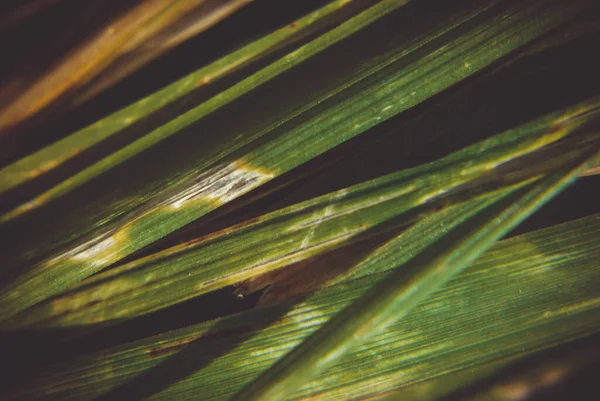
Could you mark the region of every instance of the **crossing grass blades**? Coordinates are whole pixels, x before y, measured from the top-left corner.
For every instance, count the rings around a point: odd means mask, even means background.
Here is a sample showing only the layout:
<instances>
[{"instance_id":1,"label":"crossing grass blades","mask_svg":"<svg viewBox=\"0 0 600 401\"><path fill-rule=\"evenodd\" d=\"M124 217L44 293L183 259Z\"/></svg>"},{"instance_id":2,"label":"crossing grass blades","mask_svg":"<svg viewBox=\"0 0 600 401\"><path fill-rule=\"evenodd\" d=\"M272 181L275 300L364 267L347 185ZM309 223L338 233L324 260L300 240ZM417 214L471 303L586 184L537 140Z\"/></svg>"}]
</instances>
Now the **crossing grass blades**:
<instances>
[{"instance_id":1,"label":"crossing grass blades","mask_svg":"<svg viewBox=\"0 0 600 401\"><path fill-rule=\"evenodd\" d=\"M27 54L10 45L0 99L0 325L4 370L1 394L4 400L459 400L584 399L600 354L600 211L596 192L600 159L600 106L598 5L593 1L513 0L399 0L309 1L285 6L276 1L147 1L83 8L72 3L39 1L7 5L0 27L5 37L20 35L41 49L47 43L54 51ZM35 58L39 64L25 75L22 68ZM73 34L66 39L63 20L69 21Z\"/></svg>"}]
</instances>

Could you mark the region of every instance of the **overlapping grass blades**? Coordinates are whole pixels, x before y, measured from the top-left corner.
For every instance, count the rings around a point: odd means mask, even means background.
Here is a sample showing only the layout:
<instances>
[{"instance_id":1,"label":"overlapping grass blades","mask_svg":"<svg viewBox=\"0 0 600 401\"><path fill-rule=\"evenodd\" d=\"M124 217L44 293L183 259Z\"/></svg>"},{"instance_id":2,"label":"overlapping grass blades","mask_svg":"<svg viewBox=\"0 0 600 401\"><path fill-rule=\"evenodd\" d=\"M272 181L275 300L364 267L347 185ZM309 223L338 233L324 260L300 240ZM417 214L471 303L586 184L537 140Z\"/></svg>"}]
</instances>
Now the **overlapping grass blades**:
<instances>
[{"instance_id":1,"label":"overlapping grass blades","mask_svg":"<svg viewBox=\"0 0 600 401\"><path fill-rule=\"evenodd\" d=\"M481 400L525 398L538 388L572 378L597 361L600 324L600 215L588 209L598 177L585 178L520 228L547 226L550 213L588 218L495 242L579 177L595 173L600 163L600 104L593 53L598 47L598 7L593 0L524 0L336 1L291 25L217 62L229 77L215 82L205 68L150 98L158 114L144 115L144 101L134 106L140 115L117 114L109 118L115 131L90 126L30 165L0 198L0 341L5 362L0 400L250 399L315 400L366 399ZM87 131L102 135L90 139L83 157L69 155ZM539 361L522 370L515 362L534 355ZM184 94L192 76L202 88ZM247 66L243 55L264 59ZM160 93L169 95L168 107L161 107ZM263 293L236 298L268 286ZM550 357L563 344L563 356ZM37 164L41 178L31 178Z\"/></svg>"},{"instance_id":2,"label":"overlapping grass blades","mask_svg":"<svg viewBox=\"0 0 600 401\"><path fill-rule=\"evenodd\" d=\"M258 275L291 263L306 259L344 243L380 232L383 223L396 219L395 226L405 224L468 188L529 180L575 162L597 147L597 133L588 126L597 122L599 106L596 99L572 109L552 115L481 142L433 163L393 174L259 217L254 221L148 256L89 279L67 293L51 299L1 324L5 329L26 327L37 324L55 326L89 324L134 317ZM76 268L83 254L67 255L51 266L46 274L26 277L2 297L1 315L7 318L22 309L24 293L32 299L48 297L45 293L48 276L59 281L72 274L79 274ZM119 236L103 239L109 244L85 255L94 264ZM578 145L573 151L565 152L570 143ZM531 155L537 162L523 162ZM559 153L552 147L561 144Z\"/></svg>"},{"instance_id":3,"label":"overlapping grass blades","mask_svg":"<svg viewBox=\"0 0 600 401\"><path fill-rule=\"evenodd\" d=\"M513 195L504 199L492 198L492 202L480 206L483 210L455 229L446 232L447 237L433 243L425 250L403 265L397 265L398 270L387 277L337 315L328 320L326 324L286 356L271 367L249 386L241 391L234 399L239 400L281 400L292 394L313 378L370 339L385 332L391 325L400 320L479 256L495 242L537 209L575 180L582 171L597 163L600 153L596 151L591 158L583 157L573 165L527 186ZM403 242L402 238L389 244L392 249L400 249ZM384 260L389 265L394 263L394 253L390 251L390 260Z\"/></svg>"},{"instance_id":4,"label":"overlapping grass blades","mask_svg":"<svg viewBox=\"0 0 600 401\"><path fill-rule=\"evenodd\" d=\"M322 378L311 381L289 399L311 399L326 400L373 396L406 387L455 372L469 378L469 371L490 362L524 355L596 332L600 328L597 281L600 256L599 215L498 242L465 271L453 279L404 319L359 347L332 367ZM331 318L387 276L366 274L351 280L343 281L303 300L297 299L131 343L49 367L41 377L5 399L119 399L144 396L153 399L195 399L200 392L206 400L227 399ZM420 222L418 226L435 238L408 236L409 244L423 242L415 252L395 247L400 262L408 260L444 235L446 223L450 223L461 206L457 205ZM383 271L390 267L384 256L380 263L366 262L372 266L379 265ZM474 199L463 205L463 209L482 203L482 199ZM390 252L382 249L376 251L371 261Z\"/></svg>"},{"instance_id":5,"label":"overlapping grass blades","mask_svg":"<svg viewBox=\"0 0 600 401\"><path fill-rule=\"evenodd\" d=\"M348 5L347 1L337 0L277 31L249 44L238 50L221 58L155 93L99 121L7 166L0 169L0 193L10 190L59 167L78 154L113 135L118 135L126 128L191 92L199 86L213 83L231 72L259 59L283 44L296 41L306 34L305 31L325 20L333 14Z\"/></svg>"},{"instance_id":6,"label":"overlapping grass blades","mask_svg":"<svg viewBox=\"0 0 600 401\"><path fill-rule=\"evenodd\" d=\"M378 60L376 67L368 68L350 80L318 97L306 106L267 125L267 129L226 141L205 152L189 154L187 159L178 154L176 161L169 161L158 175L142 173L148 162L159 156L152 149L105 176L87 183L87 191L74 191L22 216L14 223L23 228L34 223L38 229L26 233L27 241L9 223L4 229L12 234L4 245L9 258L9 265L23 274L3 290L0 301L3 317L12 315L64 289L212 210L292 168L439 92L571 18L582 11L581 7L553 7L545 2L533 1L516 4L485 2L474 10L468 7L457 11L457 21L436 30L428 36L414 39L407 48L396 49ZM196 120L203 112L190 111L158 130L174 133ZM377 10L359 14L358 26L388 10L382 2ZM89 188L95 186L110 188L106 193L89 195ZM334 31L304 46L325 42ZM163 137L156 132L140 140L153 142L152 138ZM339 29L351 29L353 19ZM76 182L68 178L63 184L68 186ZM120 157L118 151L109 157ZM68 207L77 204L75 211ZM4 216L10 221L10 213Z\"/></svg>"}]
</instances>

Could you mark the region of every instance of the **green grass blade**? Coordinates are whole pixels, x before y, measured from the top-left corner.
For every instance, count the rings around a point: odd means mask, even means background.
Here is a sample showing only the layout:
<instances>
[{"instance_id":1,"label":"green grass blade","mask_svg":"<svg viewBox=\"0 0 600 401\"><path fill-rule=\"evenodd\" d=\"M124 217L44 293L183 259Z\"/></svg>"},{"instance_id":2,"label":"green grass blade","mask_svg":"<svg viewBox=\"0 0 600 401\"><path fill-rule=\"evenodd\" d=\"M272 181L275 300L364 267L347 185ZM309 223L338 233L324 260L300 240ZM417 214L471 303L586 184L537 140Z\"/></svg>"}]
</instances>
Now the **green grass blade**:
<instances>
[{"instance_id":1,"label":"green grass blade","mask_svg":"<svg viewBox=\"0 0 600 401\"><path fill-rule=\"evenodd\" d=\"M189 143L173 152L171 160L185 160L172 171L165 167L160 171L160 177L145 172L156 160L157 154L144 152L129 164L102 177L101 183L109 187L107 194L74 190L67 201L50 203L14 222L20 228L32 223L38 227L35 231L28 231L26 239L18 234L22 231L8 225L4 230L11 233L3 247L9 257L9 264L24 274L5 289L0 297L1 317L12 315L66 288L254 188L443 90L568 20L581 11L579 6L566 8L544 0L515 4L487 2L459 18L425 38L420 37L406 49L396 49L378 60L376 67L368 68L346 83L331 90L307 106L269 124L267 129L245 136L236 134L235 140L207 149ZM353 26L362 26L398 4L383 2L344 25L305 46L316 50ZM196 121L207 110L205 105L180 117L140 141L152 141L167 132L173 133ZM242 148L246 155L231 159ZM223 92L219 98L228 98L234 92ZM62 203L79 205L73 211ZM254 82L263 82L261 77L247 78ZM277 62L271 68L285 68ZM302 51L289 57L301 57ZM75 182L70 180L64 182L68 186ZM415 52L426 54L417 58ZM88 188L97 181L87 182Z\"/></svg>"},{"instance_id":2,"label":"green grass blade","mask_svg":"<svg viewBox=\"0 0 600 401\"><path fill-rule=\"evenodd\" d=\"M41 271L28 275L24 274L0 295L0 315L5 321L0 324L5 330L34 325L72 325L96 323L137 316L249 278L297 261L305 259L363 235L371 235L381 229L380 224L407 213L421 213L436 206L437 202L462 189L504 180L504 175L509 173L521 181L568 162L579 155L568 152L537 165L501 172L506 165L541 150L579 130L584 124L597 119L598 103L594 100L562 113L548 116L462 150L428 165L396 173L271 213L247 224L140 259L91 278L64 295L49 300L8 320L12 316L59 290L64 281L75 282L81 266L86 263L100 263L110 252L112 238L106 239L90 251L68 254L46 263Z\"/></svg>"},{"instance_id":3,"label":"green grass blade","mask_svg":"<svg viewBox=\"0 0 600 401\"><path fill-rule=\"evenodd\" d=\"M348 1L336 0L280 29L237 50L211 63L151 95L132 104L50 145L7 166L0 169L0 194L29 181L57 168L78 154L112 136L120 134L126 128L182 97L201 86L214 82L239 68L259 59L283 44L296 40L305 35L305 31L313 25L317 25L348 5Z\"/></svg>"},{"instance_id":4,"label":"green grass blade","mask_svg":"<svg viewBox=\"0 0 600 401\"><path fill-rule=\"evenodd\" d=\"M597 331L600 327L597 280L600 257L600 216L597 215L501 241L398 324L391 326L388 332L373 339L337 364L321 379L313 381L289 399L325 400L363 398L413 386L424 381L483 367L493 361L524 355ZM320 327L330 318L382 279L380 274L340 283L304 300L287 302L151 337L51 366L35 380L2 398L10 400L89 400L104 395L111 398L144 396L154 400L169 399L192 400L200 394L207 400L224 400ZM251 339L244 333L255 331ZM139 386L128 387L128 381Z\"/></svg>"},{"instance_id":5,"label":"green grass blade","mask_svg":"<svg viewBox=\"0 0 600 401\"><path fill-rule=\"evenodd\" d=\"M542 205L576 179L578 174L597 162L597 155L591 162L583 161L583 165L550 175L524 192L493 205L463 225L470 226L463 233L454 235L451 241L439 245L417 256L393 274L374 287L370 291L327 322L324 326L265 372L250 385L241 391L234 399L241 400L282 400L370 338L384 332L391 325L403 317L468 265L495 242Z\"/></svg>"},{"instance_id":6,"label":"green grass blade","mask_svg":"<svg viewBox=\"0 0 600 401\"><path fill-rule=\"evenodd\" d=\"M235 139L217 145L209 141L208 147L188 142L169 156L161 153L160 160L182 159L187 160L183 167L178 165L174 172L165 164L159 176L138 173L148 169L148 165L156 162L150 153L146 159L140 157L102 179L100 185L110 184L106 194L80 190L67 200L80 206L75 210L56 211L58 202L51 202L45 194L21 210L27 210L32 204L44 210L17 224L43 224L44 238L28 237L28 250L17 249L20 258L15 264L26 265L48 253L60 254L81 246L90 247L115 230L115 226L144 229L145 236L137 237L122 233L119 248L111 262L144 246L269 180L437 93L537 37L572 17L578 7L567 10L550 7L543 1L514 6L487 2L473 10L456 12L456 20L413 42L404 40L400 41L405 48L394 48L376 60L376 67L363 69L358 76L318 97L307 106L305 99L301 107L267 125L267 129L247 135L235 134ZM213 187L237 188L221 196L209 192L198 194L196 202L189 202L189 207L175 211L160 203L177 191L184 192L197 181L214 183ZM199 118L204 106L190 112L159 129L175 132ZM231 158L242 146L246 156ZM103 265L86 266L86 271L95 272ZM425 57L415 59L415 53L427 52ZM10 212L4 215L4 221L12 220ZM98 180L87 183L89 189ZM264 144L266 137L275 138ZM63 185L72 185L69 178ZM211 126L211 132L220 128ZM296 152L300 146L305 151Z\"/></svg>"},{"instance_id":7,"label":"green grass blade","mask_svg":"<svg viewBox=\"0 0 600 401\"><path fill-rule=\"evenodd\" d=\"M462 78L471 74L473 69L481 68L567 18L564 13L556 14L550 9L551 18L545 14L541 20L531 19L543 4L533 1L530 8L512 10L513 20L504 19L504 9L481 16L481 27L474 22L477 28L454 39L455 35L450 28L449 44L430 53L428 57L413 64L408 70L391 68L395 75L390 76L388 71L381 71L379 81L367 92L362 86L351 103L345 96L343 101L328 111L330 120L316 117L251 152L255 166L244 164L230 164L202 173L194 172L191 181L195 186L185 188L178 194L186 207L175 207L167 202L173 199L173 191L164 195L164 200L139 212L123 215L124 211L134 207L130 197L124 200L120 197L112 204L106 203L101 199L91 200L91 205L81 199L80 205L85 205L80 214L69 210L71 219L65 221L55 218L60 214L51 214L30 223L48 225L40 232L41 244L35 241L36 232L28 233L28 248L26 252L15 246L17 256L26 260L16 264L24 274L18 281L11 284L0 297L0 309L4 310L3 316L12 315L60 291L217 207L313 156L379 122L379 111L389 107L390 116L405 109ZM462 51L468 51L474 64L457 71L453 62L463 63L466 56ZM416 97L409 96L406 102L388 103L392 97L414 92ZM47 252L54 248L54 256L31 265L31 261ZM497 41L503 38L502 47L487 48L486 41L493 39ZM404 51L393 55L389 61L397 60L402 66ZM498 19L503 22L493 26L498 30L482 29L489 23ZM448 50L451 45L456 47L454 60ZM170 183L170 179L166 182L154 182L152 188ZM195 193L199 185L205 185L209 189ZM354 103L364 110L360 113L349 104ZM426 82L437 82L434 86L422 87ZM294 152L299 147L305 148L305 152ZM435 76L445 77L440 84ZM88 230L82 238L81 228ZM34 277L36 281L22 286ZM110 215L98 215L97 210ZM9 246L5 251L10 252L13 247ZM380 71L378 66L372 72ZM373 109L377 115L373 118Z\"/></svg>"},{"instance_id":8,"label":"green grass blade","mask_svg":"<svg viewBox=\"0 0 600 401\"><path fill-rule=\"evenodd\" d=\"M593 191L600 169L600 63L591 58L600 43L599 7L595 0L309 0L287 8L277 0L256 3L157 62L75 113L63 114L95 90L127 73L139 60L99 51L90 63L126 67L70 92L57 87L33 102L40 105L63 91L66 95L0 138L0 209L0 344L5 362L0 400L291 400L541 400L566 384L595 386L588 376L600 367L600 219ZM86 7L54 0L33 0L35 16L6 31L36 43L65 17L73 34L46 44L88 43L82 52L93 50L96 36L79 37L78 32L96 32L121 50L183 32L214 7L243 5L247 0L142 0L143 5ZM15 43L7 48L8 59L39 59L23 71L6 63L4 70L18 72L18 81L8 78L4 104L23 87L39 88L35 76L55 77L66 65L58 47L41 52L26 52ZM137 101L132 89L155 94L134 104L112 97L116 92ZM144 22L145 32L117 28L124 21ZM78 128L127 104L123 110L69 136ZM95 24L81 24L69 10L83 11ZM539 230L500 241L517 225L517 232ZM7 4L0 8L17 12L30 9ZM73 79L89 77L90 71L74 71ZM149 58L165 49L150 49ZM171 15L176 25L163 25Z\"/></svg>"},{"instance_id":9,"label":"green grass blade","mask_svg":"<svg viewBox=\"0 0 600 401\"><path fill-rule=\"evenodd\" d=\"M0 218L0 222L8 221L70 191L97 176L176 133L193 123L263 84L354 33L408 2L408 0L384 0L309 43L304 45L256 73L198 106L123 148L111 154L95 164L81 171L30 201L14 209Z\"/></svg>"}]
</instances>

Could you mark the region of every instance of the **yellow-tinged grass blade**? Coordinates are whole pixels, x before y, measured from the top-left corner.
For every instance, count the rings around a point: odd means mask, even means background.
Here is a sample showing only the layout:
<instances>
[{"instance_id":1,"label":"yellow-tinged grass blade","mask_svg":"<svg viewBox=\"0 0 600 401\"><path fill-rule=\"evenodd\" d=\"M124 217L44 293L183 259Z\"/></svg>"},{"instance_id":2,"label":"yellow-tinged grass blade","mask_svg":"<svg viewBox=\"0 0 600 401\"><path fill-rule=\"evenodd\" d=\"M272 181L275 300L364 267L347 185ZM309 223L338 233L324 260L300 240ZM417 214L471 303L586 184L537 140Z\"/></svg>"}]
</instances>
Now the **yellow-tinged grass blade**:
<instances>
[{"instance_id":1,"label":"yellow-tinged grass blade","mask_svg":"<svg viewBox=\"0 0 600 401\"><path fill-rule=\"evenodd\" d=\"M442 201L451 202L464 191L487 185L498 187L505 183L522 182L570 165L597 147L598 133L587 127L597 121L599 107L595 99L567 111L548 116L467 148L427 165L392 174L262 216L251 222L149 256L88 279L69 291L26 311L29 302L42 298L57 281L68 279L83 258L97 264L118 239L118 235L106 238L90 252L67 254L46 264L42 274L23 275L0 295L0 314L4 319L0 324L4 330L36 326L65 326L98 323L127 318L150 312L310 257L346 243L395 227L407 224L424 212L429 212Z\"/></svg>"},{"instance_id":2,"label":"yellow-tinged grass blade","mask_svg":"<svg viewBox=\"0 0 600 401\"><path fill-rule=\"evenodd\" d=\"M145 33L141 35L139 34L127 43L117 58L102 72L86 90L79 93L70 101L70 108L76 107L99 94L133 73L144 65L221 21L253 0L197 0L187 1L172 1L167 12L158 19L154 19L151 23L144 27Z\"/></svg>"},{"instance_id":3,"label":"yellow-tinged grass blade","mask_svg":"<svg viewBox=\"0 0 600 401\"><path fill-rule=\"evenodd\" d=\"M23 88L15 99L0 111L0 133L17 125L71 92L77 93L79 98L75 103L87 99L177 44L216 23L247 3L250 0L220 0L220 4L212 0L173 1L169 0L145 0L108 22L90 38L80 44L34 82ZM119 59L128 59L126 63L108 79L101 74ZM83 93L77 90L99 76L101 79ZM154 41L153 48L142 51L141 47Z\"/></svg>"},{"instance_id":4,"label":"yellow-tinged grass blade","mask_svg":"<svg viewBox=\"0 0 600 401\"><path fill-rule=\"evenodd\" d=\"M492 362L525 355L596 332L600 329L599 293L597 284L600 262L600 216L596 215L499 242L400 322L356 349L337 363L320 378L312 381L288 399L335 400L383 395L433 379L482 368ZM321 326L330 318L381 281L382 275L377 274L339 283L303 300L293 300L130 343L52 366L25 387L4 396L8 400L101 400L149 397L153 400L196 399L200 393L206 400L225 400ZM443 236L445 219L432 218L428 233ZM449 387L441 395L457 387Z\"/></svg>"},{"instance_id":5,"label":"yellow-tinged grass blade","mask_svg":"<svg viewBox=\"0 0 600 401\"><path fill-rule=\"evenodd\" d=\"M600 166L593 166L581 173L580 176L590 176L600 174Z\"/></svg>"}]
</instances>

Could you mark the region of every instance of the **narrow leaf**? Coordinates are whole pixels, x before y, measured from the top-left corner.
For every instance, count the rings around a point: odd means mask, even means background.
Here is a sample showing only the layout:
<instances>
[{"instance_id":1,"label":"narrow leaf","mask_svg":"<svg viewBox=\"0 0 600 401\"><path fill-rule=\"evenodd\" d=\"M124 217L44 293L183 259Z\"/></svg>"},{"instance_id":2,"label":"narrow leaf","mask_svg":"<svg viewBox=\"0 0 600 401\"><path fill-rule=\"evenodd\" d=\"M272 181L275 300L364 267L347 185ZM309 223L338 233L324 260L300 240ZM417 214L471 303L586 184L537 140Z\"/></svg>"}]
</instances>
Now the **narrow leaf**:
<instances>
[{"instance_id":1,"label":"narrow leaf","mask_svg":"<svg viewBox=\"0 0 600 401\"><path fill-rule=\"evenodd\" d=\"M95 323L135 316L158 309L315 255L354 238L375 233L378 225L408 212L419 214L458 191L508 179L512 175L519 180L528 179L557 165L571 162L587 149L541 158L543 162L520 172L519 159L547 148L553 152L551 144L575 132L585 123L595 118L598 111L594 101L557 115L553 115L474 145L428 165L396 173L280 210L220 233L172 248L93 277L62 296L51 299L30 311L26 311L1 324L6 330L35 324L50 325L71 325ZM0 314L5 320L58 290L64 281L75 282L81 273L77 266L86 263L102 263L102 258L111 256L111 249L123 234L118 233L86 250L65 254L44 264L41 274L24 274L0 295ZM518 170L503 170L512 163ZM395 225L408 223L400 221Z\"/></svg>"},{"instance_id":2,"label":"narrow leaf","mask_svg":"<svg viewBox=\"0 0 600 401\"><path fill-rule=\"evenodd\" d=\"M309 32L312 26L317 25L348 5L347 1L337 0L291 23L291 24L251 43L215 61L151 95L100 120L93 124L7 166L0 169L0 193L10 190L59 167L75 156L114 135L122 134L123 130L195 90L200 86L215 82L232 72L261 58L283 44L297 41Z\"/></svg>"},{"instance_id":3,"label":"narrow leaf","mask_svg":"<svg viewBox=\"0 0 600 401\"><path fill-rule=\"evenodd\" d=\"M389 326L403 317L455 275L466 267L497 240L573 181L579 173L597 162L597 154L589 163L586 159L574 169L570 168L547 177L529 188L490 207L459 227L461 231L467 226L463 233L454 235L449 242L441 240L438 246L418 255L330 320L315 333L265 372L249 386L241 391L234 400L278 400L283 399L370 338L384 332Z\"/></svg>"},{"instance_id":4,"label":"narrow leaf","mask_svg":"<svg viewBox=\"0 0 600 401\"><path fill-rule=\"evenodd\" d=\"M526 355L600 330L600 314L597 284L600 262L600 216L596 215L502 241L496 244L467 269L384 334L375 337L338 363L321 378L315 380L288 399L332 400L366 398L408 388L428 380L484 367L494 361ZM294 300L143 339L48 367L39 377L2 398L9 400L111 400L136 398L194 400L200 393L205 400L226 400L254 377L324 324L327 320L370 289L383 276L375 275L343 282L301 301Z\"/></svg>"}]
</instances>

